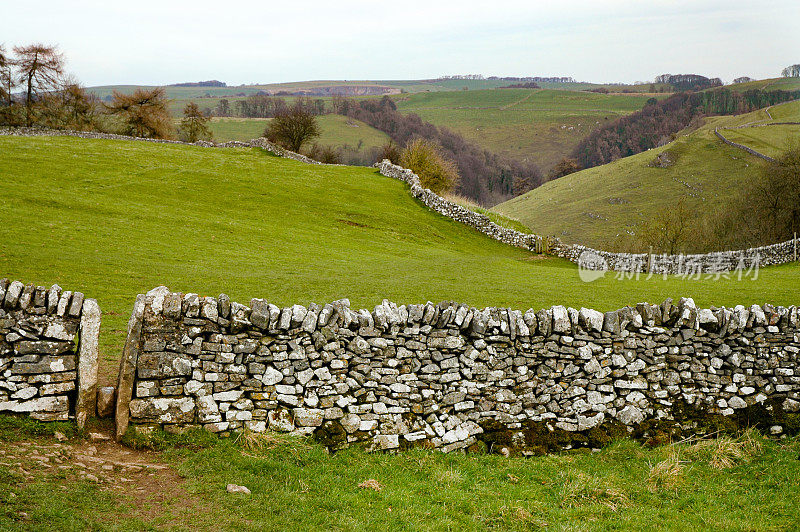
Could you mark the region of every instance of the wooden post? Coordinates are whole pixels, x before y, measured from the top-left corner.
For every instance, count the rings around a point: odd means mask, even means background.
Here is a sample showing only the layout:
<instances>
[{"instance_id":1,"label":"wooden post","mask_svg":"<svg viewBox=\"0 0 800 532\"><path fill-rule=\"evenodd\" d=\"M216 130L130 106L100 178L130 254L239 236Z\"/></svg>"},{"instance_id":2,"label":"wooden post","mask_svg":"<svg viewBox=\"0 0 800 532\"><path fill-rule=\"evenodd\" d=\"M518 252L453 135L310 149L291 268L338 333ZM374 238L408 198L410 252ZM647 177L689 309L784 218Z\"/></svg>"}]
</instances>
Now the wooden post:
<instances>
[{"instance_id":1,"label":"wooden post","mask_svg":"<svg viewBox=\"0 0 800 532\"><path fill-rule=\"evenodd\" d=\"M794 246L794 260L796 263L798 259L797 240L797 232L795 232L794 235L794 242L793 240Z\"/></svg>"}]
</instances>

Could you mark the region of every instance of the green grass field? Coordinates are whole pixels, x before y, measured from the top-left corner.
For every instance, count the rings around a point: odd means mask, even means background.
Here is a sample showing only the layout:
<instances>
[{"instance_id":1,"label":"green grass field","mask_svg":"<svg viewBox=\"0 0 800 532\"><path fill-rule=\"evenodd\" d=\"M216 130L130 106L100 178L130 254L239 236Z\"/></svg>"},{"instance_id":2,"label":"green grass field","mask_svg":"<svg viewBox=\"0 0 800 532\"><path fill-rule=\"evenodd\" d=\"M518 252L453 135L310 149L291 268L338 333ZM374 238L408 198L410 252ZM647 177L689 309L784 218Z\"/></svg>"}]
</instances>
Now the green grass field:
<instances>
[{"instance_id":1,"label":"green grass field","mask_svg":"<svg viewBox=\"0 0 800 532\"><path fill-rule=\"evenodd\" d=\"M503 89L491 90L429 93L395 96L399 111L417 113L421 118L438 126L448 127L488 150L509 156L522 161L535 163L545 173L563 157L568 155L583 138L600 125L640 109L651 96L638 94L602 94L564 90Z\"/></svg>"},{"instance_id":2,"label":"green grass field","mask_svg":"<svg viewBox=\"0 0 800 532\"><path fill-rule=\"evenodd\" d=\"M623 247L646 217L665 204L676 204L681 198L699 223L713 215L715 209L723 209L738 193L740 185L758 177L761 160L741 150L723 144L713 133L715 126L731 127L754 122L769 121L765 111L761 110L745 115L709 118L705 125L665 146L582 171L550 182L526 194L494 207L493 211L518 219L536 233L557 236L570 243L580 243L606 249ZM798 131L798 126L770 126L722 131L732 140L775 155ZM775 107L776 120L800 120L800 101ZM656 168L648 166L657 156L667 150L675 163L670 168Z\"/></svg>"},{"instance_id":3,"label":"green grass field","mask_svg":"<svg viewBox=\"0 0 800 532\"><path fill-rule=\"evenodd\" d=\"M389 136L362 122L339 115L324 115L317 118L322 134L313 141L323 146L348 147L365 154L370 150L381 146L389 141ZM216 142L223 142L231 140L245 141L262 136L269 120L263 119L216 117L210 121L209 126Z\"/></svg>"},{"instance_id":4,"label":"green grass field","mask_svg":"<svg viewBox=\"0 0 800 532\"><path fill-rule=\"evenodd\" d=\"M567 453L531 458L506 458L496 455L446 455L418 449L397 454L367 454L355 448L329 455L321 446L279 435L264 441L264 448L248 448L234 441L191 435L177 438L161 453L134 454L134 459L171 466L169 470L152 474L115 471L102 474L117 480L104 483L75 479L73 471L44 467L28 456L58 446L62 457L82 444L77 437L60 444L52 437L53 429L40 424L22 423L0 416L0 451L26 468L24 476L14 464L0 461L0 527L4 530L322 530L598 530L794 530L800 522L798 475L800 444L796 437L775 442L752 434L716 442L683 443L650 449L629 441L616 442L597 453ZM249 487L251 495L225 493L228 482Z\"/></svg>"},{"instance_id":5,"label":"green grass field","mask_svg":"<svg viewBox=\"0 0 800 532\"><path fill-rule=\"evenodd\" d=\"M321 303L348 296L355 307L371 308L385 298L401 303L454 300L477 306L500 305L523 309L562 304L606 310L643 301L660 302L667 297L693 296L700 305L728 305L770 302L787 305L795 302L800 267L791 265L763 270L757 280L702 281L682 279L618 280L610 275L591 284L582 283L573 264L559 259L545 258L501 244L424 208L409 195L403 183L377 174L374 169L309 165L272 156L258 149L215 149L124 141L88 140L66 137L0 138L0 164L4 169L4 194L0 200L0 270L3 276L41 284L56 283L98 299L103 312L102 369L106 382L114 373L135 295L164 283L174 290L215 295L224 292L245 304L253 297L264 297L279 305Z\"/></svg>"},{"instance_id":6,"label":"green grass field","mask_svg":"<svg viewBox=\"0 0 800 532\"><path fill-rule=\"evenodd\" d=\"M780 126L759 127L729 130L722 131L722 134L728 139L734 142L744 145L768 156L775 157L784 152L789 146L792 141L796 142L800 137L800 125L778 125Z\"/></svg>"}]
</instances>

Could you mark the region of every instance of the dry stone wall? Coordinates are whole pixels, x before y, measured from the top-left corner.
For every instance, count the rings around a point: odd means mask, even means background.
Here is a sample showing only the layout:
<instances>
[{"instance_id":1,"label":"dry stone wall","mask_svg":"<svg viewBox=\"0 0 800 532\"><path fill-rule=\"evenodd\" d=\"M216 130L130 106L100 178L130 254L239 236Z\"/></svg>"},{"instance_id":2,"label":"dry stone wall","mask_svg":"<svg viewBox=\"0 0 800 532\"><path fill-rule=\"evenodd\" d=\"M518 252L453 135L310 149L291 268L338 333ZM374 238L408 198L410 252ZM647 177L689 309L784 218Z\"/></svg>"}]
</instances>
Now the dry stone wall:
<instances>
[{"instance_id":1,"label":"dry stone wall","mask_svg":"<svg viewBox=\"0 0 800 532\"><path fill-rule=\"evenodd\" d=\"M222 295L217 298L177 293L161 287L137 298L121 373L117 421L120 437L130 423L174 430L197 426L216 432L273 430L312 435L333 449L355 444L386 450L419 445L449 451L485 444L503 452L532 453L579 445L600 446L615 434L635 433L643 436L701 430L703 415L730 422L759 423L774 434L797 431L800 406L800 319L797 308L764 306L700 309L689 299L655 305L643 304L606 313L558 306L543 310L479 309L453 303L400 305L385 301L372 311L351 309L346 299L323 305L280 307L258 298L243 306Z\"/></svg>"},{"instance_id":2,"label":"dry stone wall","mask_svg":"<svg viewBox=\"0 0 800 532\"><path fill-rule=\"evenodd\" d=\"M22 136L26 137L47 136L68 136L89 139L121 140L146 142L160 144L173 144L215 148L249 148L256 147L264 149L276 155L300 161L309 164L323 164L301 154L287 150L270 142L264 137L253 139L249 141L229 141L221 143L216 143L204 140L199 140L193 143L176 140L136 137L116 134L87 131L64 130L36 127L0 127L0 136Z\"/></svg>"},{"instance_id":3,"label":"dry stone wall","mask_svg":"<svg viewBox=\"0 0 800 532\"><path fill-rule=\"evenodd\" d=\"M83 427L88 417L94 414L97 379L97 354L100 320L100 310L95 300L85 298L82 293L63 290L56 284L49 288L2 279L0 283L0 412L27 414L36 419L49 421L76 418L79 426Z\"/></svg>"},{"instance_id":4,"label":"dry stone wall","mask_svg":"<svg viewBox=\"0 0 800 532\"><path fill-rule=\"evenodd\" d=\"M797 260L797 242L792 240L776 244L743 250L684 255L616 253L598 250L586 246L565 244L556 238L548 238L549 253L571 261L588 270L603 270L638 273L667 274L684 274L688 275L727 272L738 270L743 271L764 266L788 263ZM422 187L418 176L411 171L385 160L375 165L382 175L404 181L408 184L412 195L434 211L474 228L492 238L510 245L534 251L542 249L543 236L524 233L497 225L486 216L455 204Z\"/></svg>"}]
</instances>

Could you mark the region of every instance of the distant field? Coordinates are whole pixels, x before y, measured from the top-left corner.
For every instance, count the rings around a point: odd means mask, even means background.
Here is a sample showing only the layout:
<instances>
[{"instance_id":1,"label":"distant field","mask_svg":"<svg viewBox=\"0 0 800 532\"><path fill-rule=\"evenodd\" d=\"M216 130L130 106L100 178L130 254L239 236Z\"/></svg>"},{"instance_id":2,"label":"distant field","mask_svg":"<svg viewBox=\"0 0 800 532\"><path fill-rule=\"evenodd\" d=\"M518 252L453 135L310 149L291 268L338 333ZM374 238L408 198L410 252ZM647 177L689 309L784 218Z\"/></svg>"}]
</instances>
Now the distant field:
<instances>
[{"instance_id":1,"label":"distant field","mask_svg":"<svg viewBox=\"0 0 800 532\"><path fill-rule=\"evenodd\" d=\"M604 123L642 108L651 95L620 95L556 90L504 89L495 90L426 93L394 97L400 111L417 113L423 119L436 125L448 127L481 146L491 151L534 163L546 172L594 129Z\"/></svg>"},{"instance_id":2,"label":"distant field","mask_svg":"<svg viewBox=\"0 0 800 532\"><path fill-rule=\"evenodd\" d=\"M364 149L381 146L390 140L387 135L362 122L338 115L325 115L317 117L322 133L315 141L322 145L333 146L347 146L356 147L360 145ZM220 142L231 140L248 140L262 136L270 119L259 119L224 117L215 117L211 120L210 125L215 141Z\"/></svg>"},{"instance_id":3,"label":"distant field","mask_svg":"<svg viewBox=\"0 0 800 532\"><path fill-rule=\"evenodd\" d=\"M660 207L682 199L700 222L712 214L714 209L723 208L737 195L741 184L758 177L761 160L739 149L723 144L713 133L715 126L728 127L767 119L766 113L762 110L747 115L709 118L705 126L663 147L618 160L609 164L581 171L548 183L526 194L494 207L493 211L519 220L537 233L557 236L570 243L580 243L611 250L623 244L646 218ZM766 127L724 131L725 136L748 141L743 143L771 150L780 148L789 135L797 135L796 127L770 126ZM782 119L794 117L800 121L800 101L778 106ZM667 150L675 163L669 168L656 168L648 166L658 155Z\"/></svg>"},{"instance_id":4,"label":"distant field","mask_svg":"<svg viewBox=\"0 0 800 532\"><path fill-rule=\"evenodd\" d=\"M795 90L800 90L800 78L769 78L771 79L757 80L745 83L728 85L726 87L736 91L744 91L753 89L766 90L784 90L788 91Z\"/></svg>"},{"instance_id":5,"label":"distant field","mask_svg":"<svg viewBox=\"0 0 800 532\"><path fill-rule=\"evenodd\" d=\"M571 152L575 145L599 125L640 109L653 94L603 94L565 90L495 89L485 90L421 92L392 95L401 112L413 112L435 125L448 127L484 148L522 161L535 163L545 173L563 157ZM202 109L215 107L221 98L172 99L169 104L170 112L177 118L188 101L194 101ZM232 121L228 127L218 126L222 140L240 138L255 130L255 125L237 125ZM341 142L350 145L358 140L345 128L333 129L348 139ZM241 97L227 97L232 108ZM293 97L283 97L288 103ZM668 94L657 94L660 99ZM325 140L325 144L334 144L329 140Z\"/></svg>"}]
</instances>

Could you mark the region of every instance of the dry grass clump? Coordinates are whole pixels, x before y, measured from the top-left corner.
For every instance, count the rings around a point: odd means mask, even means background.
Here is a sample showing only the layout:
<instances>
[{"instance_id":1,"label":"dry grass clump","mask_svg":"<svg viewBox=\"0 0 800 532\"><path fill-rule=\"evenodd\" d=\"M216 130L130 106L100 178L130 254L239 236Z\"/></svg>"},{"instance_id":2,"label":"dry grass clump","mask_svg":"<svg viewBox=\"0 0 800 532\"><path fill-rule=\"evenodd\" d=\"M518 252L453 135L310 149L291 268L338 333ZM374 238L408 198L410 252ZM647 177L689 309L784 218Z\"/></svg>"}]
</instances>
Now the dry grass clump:
<instances>
[{"instance_id":1,"label":"dry grass clump","mask_svg":"<svg viewBox=\"0 0 800 532\"><path fill-rule=\"evenodd\" d=\"M571 470L560 474L563 480L559 496L562 508L572 508L590 504L601 504L614 511L631 505L631 501L624 490L606 484L606 480L578 471Z\"/></svg>"},{"instance_id":2,"label":"dry grass clump","mask_svg":"<svg viewBox=\"0 0 800 532\"><path fill-rule=\"evenodd\" d=\"M296 436L279 433L273 431L255 432L251 430L243 430L235 437L234 444L245 450L254 452L270 450L278 447L285 448L294 451L298 451L309 447L309 445Z\"/></svg>"},{"instance_id":3,"label":"dry grass clump","mask_svg":"<svg viewBox=\"0 0 800 532\"><path fill-rule=\"evenodd\" d=\"M368 479L358 484L358 487L362 489L371 489L375 491L379 492L383 489L383 485L378 482L377 480L373 479Z\"/></svg>"},{"instance_id":4,"label":"dry grass clump","mask_svg":"<svg viewBox=\"0 0 800 532\"><path fill-rule=\"evenodd\" d=\"M465 196L452 192L445 192L441 194L442 198L450 202L471 210L479 209L483 209L483 207L473 200Z\"/></svg>"},{"instance_id":5,"label":"dry grass clump","mask_svg":"<svg viewBox=\"0 0 800 532\"><path fill-rule=\"evenodd\" d=\"M664 460L650 467L647 481L649 491L654 492L664 489L676 489L682 484L686 465L698 462L707 462L712 468L720 470L730 468L740 463L748 461L759 455L762 451L762 443L759 433L754 429L748 429L737 437L723 436L701 439L692 443L685 441L673 444L669 456Z\"/></svg>"},{"instance_id":6,"label":"dry grass clump","mask_svg":"<svg viewBox=\"0 0 800 532\"><path fill-rule=\"evenodd\" d=\"M682 483L684 466L689 462L681 460L676 452L664 460L654 465L650 465L650 471L648 477L648 489L652 492L656 492L663 489L675 489Z\"/></svg>"},{"instance_id":7,"label":"dry grass clump","mask_svg":"<svg viewBox=\"0 0 800 532\"><path fill-rule=\"evenodd\" d=\"M439 471L434 475L438 482L448 487L452 487L456 485L461 484L463 480L461 473L457 470L452 468L447 468L449 469Z\"/></svg>"},{"instance_id":8,"label":"dry grass clump","mask_svg":"<svg viewBox=\"0 0 800 532\"><path fill-rule=\"evenodd\" d=\"M544 528L548 526L548 522L536 516L527 509L520 506L508 506L504 505L498 509L498 519L486 521L492 528L499 527L503 524L509 523L516 523L522 525L531 530Z\"/></svg>"},{"instance_id":9,"label":"dry grass clump","mask_svg":"<svg viewBox=\"0 0 800 532\"><path fill-rule=\"evenodd\" d=\"M762 452L762 443L758 432L754 429L749 429L736 438L732 438L728 436L721 436L716 438L700 440L683 450L684 456L698 460L706 460L710 466L716 469L726 469L732 467L738 463L750 460Z\"/></svg>"}]
</instances>

